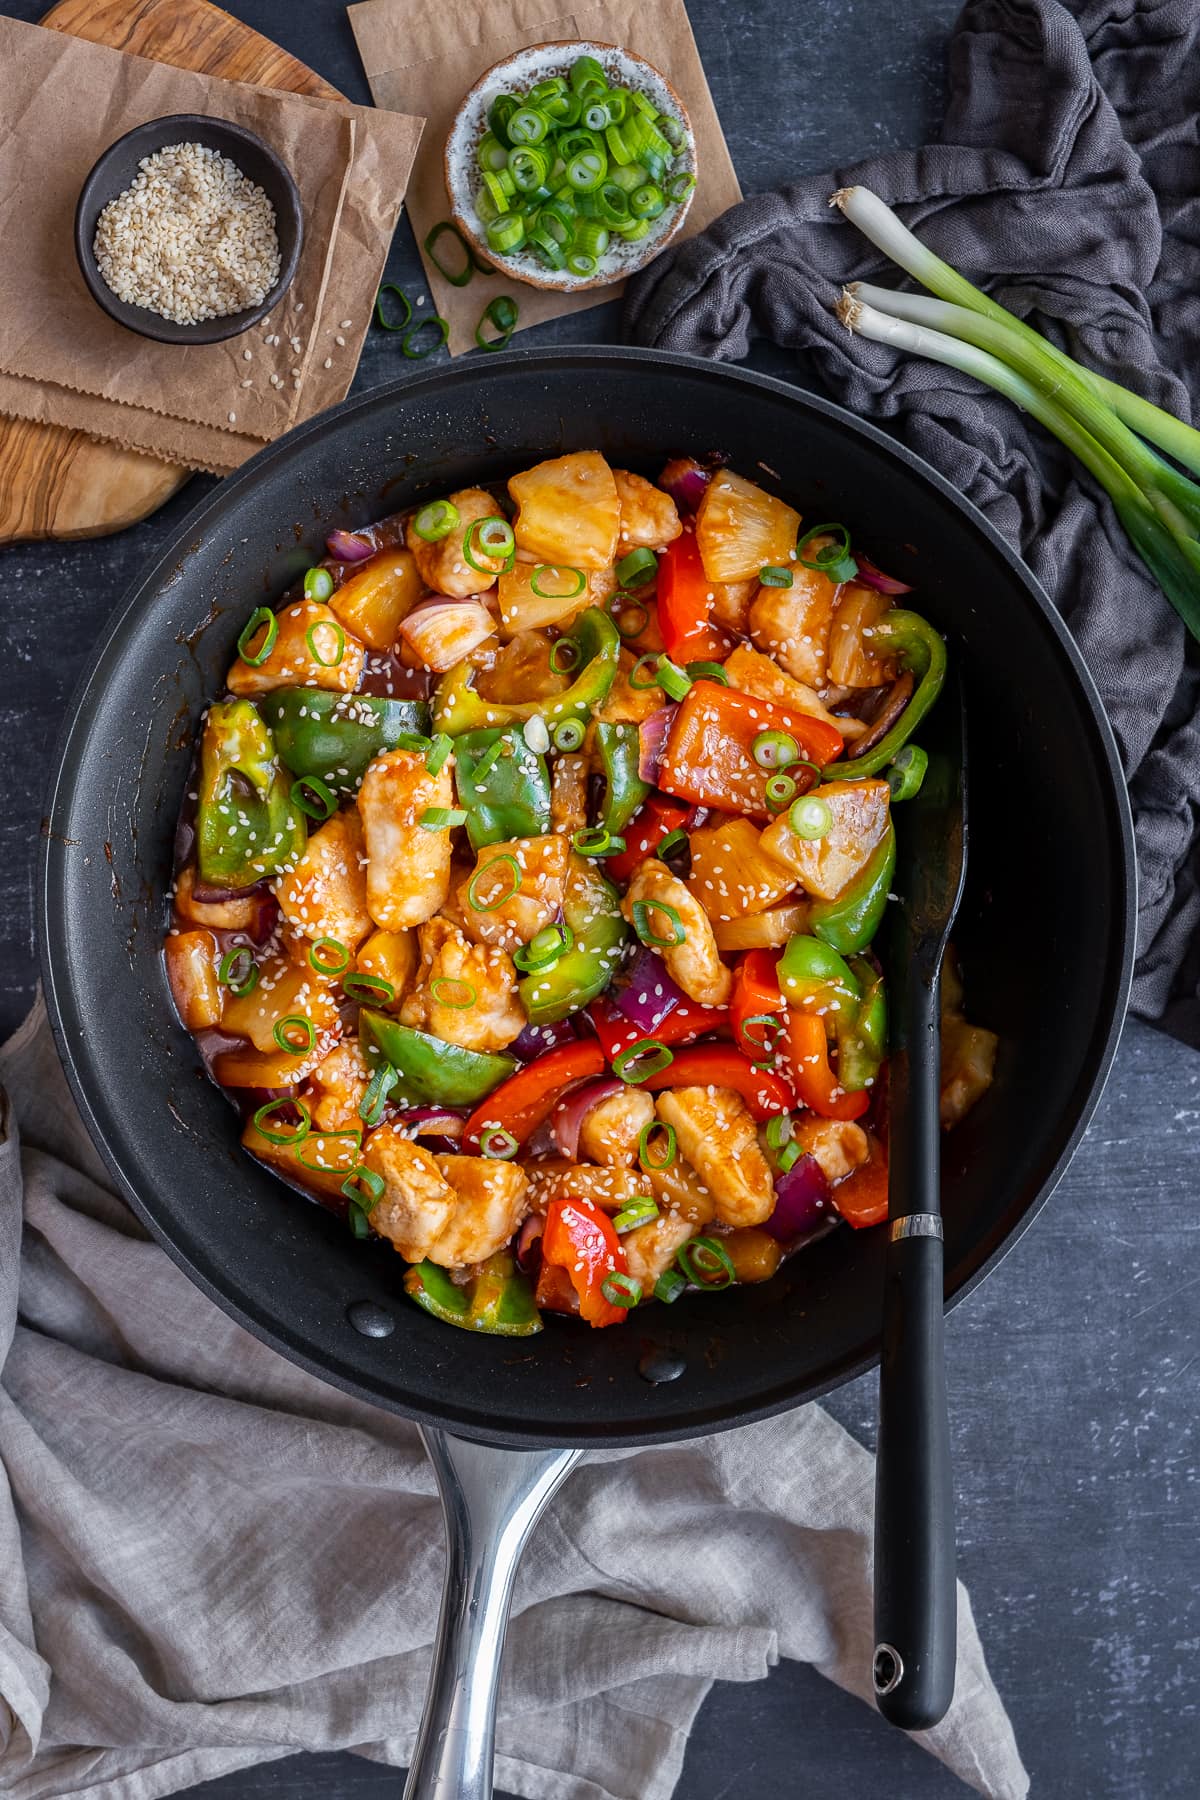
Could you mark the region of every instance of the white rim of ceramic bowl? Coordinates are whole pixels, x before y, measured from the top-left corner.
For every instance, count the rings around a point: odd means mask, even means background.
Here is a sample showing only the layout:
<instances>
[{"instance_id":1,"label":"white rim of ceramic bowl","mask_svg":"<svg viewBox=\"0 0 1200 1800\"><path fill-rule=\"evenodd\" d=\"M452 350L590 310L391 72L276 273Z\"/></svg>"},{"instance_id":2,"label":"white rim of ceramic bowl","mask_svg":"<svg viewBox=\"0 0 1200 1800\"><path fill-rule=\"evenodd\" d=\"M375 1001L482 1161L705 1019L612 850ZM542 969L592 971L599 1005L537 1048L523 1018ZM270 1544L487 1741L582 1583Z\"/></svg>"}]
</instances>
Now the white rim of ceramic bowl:
<instances>
[{"instance_id":1,"label":"white rim of ceramic bowl","mask_svg":"<svg viewBox=\"0 0 1200 1800\"><path fill-rule=\"evenodd\" d=\"M655 66L637 54L611 44L581 40L558 40L527 47L501 60L482 75L461 102L447 141L444 156L445 182L454 223L483 260L499 273L526 285L569 293L609 287L644 268L677 236L687 218L696 189L651 222L649 234L634 243L617 238L604 255L595 276L582 277L534 266L530 260L498 254L488 246L486 228L475 212L474 197L477 185L476 149L487 129L487 111L496 94L506 91L527 91L536 81L567 72L578 56L589 54L602 63L611 84L639 88L662 110L672 111L684 128L685 142L676 159L680 169L698 176L694 135L687 110L671 83Z\"/></svg>"}]
</instances>

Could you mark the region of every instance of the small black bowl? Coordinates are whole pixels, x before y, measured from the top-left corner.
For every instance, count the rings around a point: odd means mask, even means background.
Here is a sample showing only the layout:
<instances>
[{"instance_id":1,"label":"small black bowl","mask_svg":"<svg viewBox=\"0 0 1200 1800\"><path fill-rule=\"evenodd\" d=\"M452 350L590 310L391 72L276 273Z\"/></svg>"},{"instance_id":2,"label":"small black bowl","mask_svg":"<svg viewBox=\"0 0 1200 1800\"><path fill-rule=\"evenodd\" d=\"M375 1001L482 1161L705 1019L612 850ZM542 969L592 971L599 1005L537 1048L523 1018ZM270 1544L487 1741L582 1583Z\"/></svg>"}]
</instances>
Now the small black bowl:
<instances>
[{"instance_id":1,"label":"small black bowl","mask_svg":"<svg viewBox=\"0 0 1200 1800\"><path fill-rule=\"evenodd\" d=\"M297 187L285 163L268 145L247 129L219 118L187 114L166 116L138 126L111 144L96 162L83 184L75 215L75 249L81 272L94 300L116 322L160 343L209 344L235 337L269 314L293 281L303 240L303 216ZM175 323L146 308L124 302L110 289L99 272L93 250L98 219L105 206L132 184L142 159L170 145L195 142L229 157L245 176L262 188L274 209L281 260L280 277L258 306L191 325Z\"/></svg>"}]
</instances>

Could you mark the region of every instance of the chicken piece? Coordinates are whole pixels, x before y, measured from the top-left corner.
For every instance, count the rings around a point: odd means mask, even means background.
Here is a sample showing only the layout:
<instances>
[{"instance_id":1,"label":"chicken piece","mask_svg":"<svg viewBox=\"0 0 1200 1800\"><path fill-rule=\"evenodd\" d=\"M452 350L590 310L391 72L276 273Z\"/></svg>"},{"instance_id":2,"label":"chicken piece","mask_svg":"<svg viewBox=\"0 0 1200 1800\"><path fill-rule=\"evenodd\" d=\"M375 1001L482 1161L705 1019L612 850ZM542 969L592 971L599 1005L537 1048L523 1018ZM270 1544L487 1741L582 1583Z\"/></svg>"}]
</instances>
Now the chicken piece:
<instances>
[{"instance_id":1,"label":"chicken piece","mask_svg":"<svg viewBox=\"0 0 1200 1800\"><path fill-rule=\"evenodd\" d=\"M431 1152L412 1142L398 1120L381 1126L365 1136L361 1163L384 1181L384 1191L369 1213L370 1225L412 1263L424 1260L451 1224L457 1196Z\"/></svg>"},{"instance_id":2,"label":"chicken piece","mask_svg":"<svg viewBox=\"0 0 1200 1800\"><path fill-rule=\"evenodd\" d=\"M361 1127L359 1108L370 1081L370 1072L357 1041L351 1039L340 1042L310 1075L303 1097L310 1111L313 1129L319 1132L333 1132Z\"/></svg>"},{"instance_id":3,"label":"chicken piece","mask_svg":"<svg viewBox=\"0 0 1200 1800\"><path fill-rule=\"evenodd\" d=\"M828 804L834 820L829 832L820 839L801 839L792 831L787 813L781 814L761 835L762 850L794 871L801 886L816 899L835 900L861 871L888 829L890 794L887 782L877 779L856 781L823 783L819 790L820 798Z\"/></svg>"},{"instance_id":4,"label":"chicken piece","mask_svg":"<svg viewBox=\"0 0 1200 1800\"><path fill-rule=\"evenodd\" d=\"M702 1227L712 1220L716 1212L716 1202L691 1165L677 1153L675 1159L666 1169L644 1171L644 1177L650 1194L662 1211L679 1214L697 1227Z\"/></svg>"},{"instance_id":5,"label":"chicken piece","mask_svg":"<svg viewBox=\"0 0 1200 1800\"><path fill-rule=\"evenodd\" d=\"M861 719L840 717L831 712L812 688L783 672L773 659L746 645L739 645L733 651L724 666L731 685L744 693L772 701L792 711L817 718L833 726L846 739L861 737L868 728Z\"/></svg>"},{"instance_id":6,"label":"chicken piece","mask_svg":"<svg viewBox=\"0 0 1200 1800\"><path fill-rule=\"evenodd\" d=\"M357 796L367 857L367 906L371 917L380 928L391 931L422 923L439 911L448 893L451 857L450 829L426 830L419 822L428 808L454 809L454 792L449 760L435 777L428 772L423 753L393 749L370 763Z\"/></svg>"},{"instance_id":7,"label":"chicken piece","mask_svg":"<svg viewBox=\"0 0 1200 1800\"><path fill-rule=\"evenodd\" d=\"M630 1200L647 1194L646 1179L639 1170L619 1165L599 1166L556 1159L527 1165L531 1211L543 1214L555 1199L589 1199L606 1212L616 1213Z\"/></svg>"},{"instance_id":8,"label":"chicken piece","mask_svg":"<svg viewBox=\"0 0 1200 1800\"><path fill-rule=\"evenodd\" d=\"M720 959L708 914L686 885L655 857L647 858L634 873L621 907L625 917L636 927L641 918L654 938L667 939L682 932L682 942L656 945L671 978L688 997L703 1005L722 1006L728 1004L732 988L732 973ZM666 910L669 906L678 917L678 926Z\"/></svg>"},{"instance_id":9,"label":"chicken piece","mask_svg":"<svg viewBox=\"0 0 1200 1800\"><path fill-rule=\"evenodd\" d=\"M736 816L727 816L691 832L691 867L687 886L715 926L769 910L795 889L795 873L762 847L762 833L750 820Z\"/></svg>"},{"instance_id":10,"label":"chicken piece","mask_svg":"<svg viewBox=\"0 0 1200 1800\"><path fill-rule=\"evenodd\" d=\"M307 1067L309 1033L298 1023L290 1027L284 1022L308 1020L315 1043L328 1033L340 1035L340 1017L328 978L321 977L308 965L299 965L282 956L268 955L259 962L260 978L251 992L240 997L231 994L225 1004L221 1028L231 1035L248 1038L258 1051L271 1054L280 1052L298 1067L303 1059ZM263 1081L264 1086L280 1085Z\"/></svg>"},{"instance_id":11,"label":"chicken piece","mask_svg":"<svg viewBox=\"0 0 1200 1800\"><path fill-rule=\"evenodd\" d=\"M508 491L519 509L514 527L518 549L552 566L598 572L616 561L621 504L611 468L597 451L582 451L545 461L510 478Z\"/></svg>"},{"instance_id":12,"label":"chicken piece","mask_svg":"<svg viewBox=\"0 0 1200 1800\"><path fill-rule=\"evenodd\" d=\"M949 1129L960 1121L993 1082L998 1042L996 1034L984 1028L972 1025L960 1015L943 1015L941 1026L942 1057L941 1061L940 1114L942 1127Z\"/></svg>"},{"instance_id":13,"label":"chicken piece","mask_svg":"<svg viewBox=\"0 0 1200 1800\"><path fill-rule=\"evenodd\" d=\"M741 637L748 636L750 631L750 609L752 601L759 588L759 581L757 575L746 580L724 583L714 582L710 584L711 599L710 616L713 623Z\"/></svg>"},{"instance_id":14,"label":"chicken piece","mask_svg":"<svg viewBox=\"0 0 1200 1800\"><path fill-rule=\"evenodd\" d=\"M851 582L840 589L834 611L828 651L828 682L854 690L887 685L896 678L895 660L874 653L871 646L871 629L892 607L891 599L870 588Z\"/></svg>"},{"instance_id":15,"label":"chicken piece","mask_svg":"<svg viewBox=\"0 0 1200 1800\"><path fill-rule=\"evenodd\" d=\"M427 1253L430 1260L447 1268L480 1263L507 1245L529 1211L528 1183L521 1165L509 1161L453 1154L438 1154L435 1159L440 1172L453 1191L454 1201L449 1221Z\"/></svg>"},{"instance_id":16,"label":"chicken piece","mask_svg":"<svg viewBox=\"0 0 1200 1800\"><path fill-rule=\"evenodd\" d=\"M674 1262L679 1249L697 1233L698 1225L680 1214L662 1214L656 1219L625 1234L621 1240L626 1255L629 1273L642 1284L643 1294L648 1296L657 1280Z\"/></svg>"},{"instance_id":17,"label":"chicken piece","mask_svg":"<svg viewBox=\"0 0 1200 1800\"><path fill-rule=\"evenodd\" d=\"M164 955L169 983L177 1012L186 1028L195 1031L218 1025L221 1021L223 1000L217 973L219 959L217 943L211 932L200 929L186 932L171 932L164 943Z\"/></svg>"},{"instance_id":18,"label":"chicken piece","mask_svg":"<svg viewBox=\"0 0 1200 1800\"><path fill-rule=\"evenodd\" d=\"M579 1135L579 1155L588 1161L608 1166L629 1166L636 1161L640 1133L656 1117L653 1097L636 1087L627 1087L621 1092L602 1099L588 1110L581 1123Z\"/></svg>"},{"instance_id":19,"label":"chicken piece","mask_svg":"<svg viewBox=\"0 0 1200 1800\"><path fill-rule=\"evenodd\" d=\"M386 1010L397 1011L415 979L419 960L419 947L415 931L409 929L397 933L375 931L357 953L356 966L359 972L376 976L388 982L393 990L393 998L389 1000L379 999L376 1003Z\"/></svg>"},{"instance_id":20,"label":"chicken piece","mask_svg":"<svg viewBox=\"0 0 1200 1800\"><path fill-rule=\"evenodd\" d=\"M858 1123L828 1119L809 1115L800 1117L794 1127L794 1137L803 1151L812 1156L830 1183L837 1183L868 1159L869 1143L866 1133Z\"/></svg>"},{"instance_id":21,"label":"chicken piece","mask_svg":"<svg viewBox=\"0 0 1200 1800\"><path fill-rule=\"evenodd\" d=\"M553 765L551 783L551 819L554 832L566 837L587 826L589 759L584 755L565 754L557 757Z\"/></svg>"},{"instance_id":22,"label":"chicken piece","mask_svg":"<svg viewBox=\"0 0 1200 1800\"><path fill-rule=\"evenodd\" d=\"M663 690L653 683L647 688L630 687L629 678L638 660L631 651L621 649L617 674L604 702L593 714L594 721L618 723L622 722L639 723L661 708L665 701ZM589 746L593 735L589 730Z\"/></svg>"},{"instance_id":23,"label":"chicken piece","mask_svg":"<svg viewBox=\"0 0 1200 1800\"><path fill-rule=\"evenodd\" d=\"M554 835L500 841L479 851L474 872L457 888L457 901L465 922L465 934L477 943L493 945L510 954L558 917L563 901L570 849L568 838ZM520 876L520 885L513 891L513 861ZM488 903L501 894L509 896L489 909ZM485 872L490 865L499 863L490 875ZM472 905L472 898L483 904Z\"/></svg>"},{"instance_id":24,"label":"chicken piece","mask_svg":"<svg viewBox=\"0 0 1200 1800\"><path fill-rule=\"evenodd\" d=\"M792 563L793 585L789 588L761 587L750 608L750 631L754 644L773 659L789 676L813 689L824 688L827 678L827 659L837 588L827 575Z\"/></svg>"},{"instance_id":25,"label":"chicken piece","mask_svg":"<svg viewBox=\"0 0 1200 1800\"><path fill-rule=\"evenodd\" d=\"M459 523L444 537L433 543L424 541L415 530L416 513L409 519L406 530L406 542L422 580L432 592L463 600L493 587L505 558L488 557L478 546L476 538L472 545L472 555L481 566L478 570L471 567L464 556L464 542L471 525L477 521L502 515L495 497L480 488L468 488L449 495L449 501L459 512Z\"/></svg>"},{"instance_id":26,"label":"chicken piece","mask_svg":"<svg viewBox=\"0 0 1200 1800\"><path fill-rule=\"evenodd\" d=\"M665 492L643 477L617 468L613 473L620 502L618 550L621 556L638 547L660 550L680 535L683 529L674 500Z\"/></svg>"},{"instance_id":27,"label":"chicken piece","mask_svg":"<svg viewBox=\"0 0 1200 1800\"><path fill-rule=\"evenodd\" d=\"M510 956L494 946L470 944L450 921L437 916L421 925L419 932L421 963L417 984L407 995L399 1012L401 1024L430 1033L446 1042L481 1053L503 1049L522 1032L527 1021L516 991L516 973Z\"/></svg>"},{"instance_id":28,"label":"chicken piece","mask_svg":"<svg viewBox=\"0 0 1200 1800\"><path fill-rule=\"evenodd\" d=\"M363 830L358 813L349 809L339 811L309 837L305 850L292 869L273 885L283 916L296 933L309 939L331 936L353 953L373 927L367 904L367 872Z\"/></svg>"},{"instance_id":29,"label":"chicken piece","mask_svg":"<svg viewBox=\"0 0 1200 1800\"><path fill-rule=\"evenodd\" d=\"M718 1087L688 1087L664 1091L657 1099L657 1116L675 1127L679 1150L695 1169L714 1198L717 1219L731 1226L759 1225L770 1215L776 1203L772 1172L758 1144L754 1120L743 1100L734 1090Z\"/></svg>"},{"instance_id":30,"label":"chicken piece","mask_svg":"<svg viewBox=\"0 0 1200 1800\"><path fill-rule=\"evenodd\" d=\"M346 631L330 608L321 602L302 600L283 608L275 616L277 635L269 655L256 667L237 656L228 673L227 686L237 696L255 696L282 687L307 686L343 692L354 692L361 677L366 653L363 644ZM251 639L250 654L258 654L266 626Z\"/></svg>"},{"instance_id":31,"label":"chicken piece","mask_svg":"<svg viewBox=\"0 0 1200 1800\"><path fill-rule=\"evenodd\" d=\"M227 900L219 901L199 901L195 899L197 872L195 865L188 865L180 871L176 879L173 897L175 908L181 918L194 925L217 931L232 931L247 932L259 939L266 933L262 930L264 907L270 908L273 916L274 904L262 890L254 890Z\"/></svg>"},{"instance_id":32,"label":"chicken piece","mask_svg":"<svg viewBox=\"0 0 1200 1800\"><path fill-rule=\"evenodd\" d=\"M357 1140L337 1135L325 1135L312 1129L300 1143L277 1144L264 1137L251 1118L246 1121L241 1144L252 1156L276 1170L283 1178L324 1195L336 1203L342 1201L343 1185L358 1161Z\"/></svg>"}]
</instances>

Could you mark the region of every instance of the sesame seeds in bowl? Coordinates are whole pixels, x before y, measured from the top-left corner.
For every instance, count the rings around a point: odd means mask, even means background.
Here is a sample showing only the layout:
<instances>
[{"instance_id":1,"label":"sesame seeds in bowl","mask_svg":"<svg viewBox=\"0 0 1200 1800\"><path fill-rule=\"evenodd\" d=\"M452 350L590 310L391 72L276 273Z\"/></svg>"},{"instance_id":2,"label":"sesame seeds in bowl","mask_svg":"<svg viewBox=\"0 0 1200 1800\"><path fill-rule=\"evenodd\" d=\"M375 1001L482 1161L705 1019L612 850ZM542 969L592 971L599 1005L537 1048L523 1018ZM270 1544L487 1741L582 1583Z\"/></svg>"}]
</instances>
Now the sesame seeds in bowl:
<instances>
[{"instance_id":1,"label":"sesame seeds in bowl","mask_svg":"<svg viewBox=\"0 0 1200 1800\"><path fill-rule=\"evenodd\" d=\"M695 140L685 107L666 77L643 58L610 44L574 40L527 47L496 64L477 81L460 106L447 141L444 160L446 185L454 223L480 258L510 279L543 288L572 292L606 286L635 273L658 255L682 228L691 203L697 171ZM552 267L526 245L508 254L488 235L496 201L483 182L479 154L492 134L488 115L501 95L527 97L538 84L569 80L572 69L582 57L597 61L610 88L639 98L637 111L648 120L655 114L673 123L678 141L670 146L669 179L678 182L681 195L648 220L645 234L628 241L614 230L592 269L577 274L569 267ZM558 197L553 188L545 197L551 212Z\"/></svg>"}]
</instances>

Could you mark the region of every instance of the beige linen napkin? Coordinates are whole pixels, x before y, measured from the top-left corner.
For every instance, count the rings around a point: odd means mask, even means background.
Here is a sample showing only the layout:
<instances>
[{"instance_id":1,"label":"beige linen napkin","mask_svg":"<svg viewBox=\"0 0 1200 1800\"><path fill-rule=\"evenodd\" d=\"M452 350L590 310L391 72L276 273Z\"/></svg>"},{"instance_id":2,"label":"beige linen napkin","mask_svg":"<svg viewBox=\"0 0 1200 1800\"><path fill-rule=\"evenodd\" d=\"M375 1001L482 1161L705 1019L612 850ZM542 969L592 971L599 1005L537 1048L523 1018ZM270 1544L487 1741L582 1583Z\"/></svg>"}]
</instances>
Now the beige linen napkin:
<instances>
[{"instance_id":1,"label":"beige linen napkin","mask_svg":"<svg viewBox=\"0 0 1200 1800\"><path fill-rule=\"evenodd\" d=\"M365 0L347 9L376 106L425 115L427 125L411 176L408 210L419 247L433 225L450 214L443 173L443 153L453 119L466 93L492 65L516 50L544 41L583 39L619 45L644 57L668 78L687 107L696 141L698 182L680 242L707 226L742 197L682 0L599 0L568 11L561 0ZM520 306L519 329L612 300L623 291L623 282L580 294L559 293L514 283L507 276L476 277L463 289L454 288L424 259L435 305L450 324L449 347L452 354L475 348L475 330L487 302L497 293L512 293Z\"/></svg>"},{"instance_id":2,"label":"beige linen napkin","mask_svg":"<svg viewBox=\"0 0 1200 1800\"><path fill-rule=\"evenodd\" d=\"M0 140L0 412L78 428L192 466L227 470L298 421L341 398L350 383L420 133L420 119L255 88L179 69L7 18L0 18L0 106L8 128ZM76 267L72 234L74 208L84 177L103 148L139 122L177 112L219 116L251 128L281 155L296 179L305 213L305 239L295 280L269 319L245 335L211 346L160 345L116 325L92 300ZM30 171L37 169L37 205L30 205Z\"/></svg>"},{"instance_id":3,"label":"beige linen napkin","mask_svg":"<svg viewBox=\"0 0 1200 1800\"><path fill-rule=\"evenodd\" d=\"M440 1510L415 1428L308 1376L242 1331L191 1285L115 1196L69 1096L40 1002L0 1058L0 1341L0 1693L0 1790L11 1800L143 1800L299 1750L347 1749L399 1766L409 1758L426 1679L442 1568ZM759 1680L780 1656L806 1660L865 1699L871 1644L872 1458L815 1405L776 1419L675 1446L592 1454L573 1472L537 1531L520 1571L500 1702L497 1782L529 1800L670 1800L690 1728L713 1679ZM948 1719L918 1740L990 1800L1023 1800L1029 1787L1005 1712L988 1675L965 1590L959 1589L959 1682Z\"/></svg>"}]
</instances>

